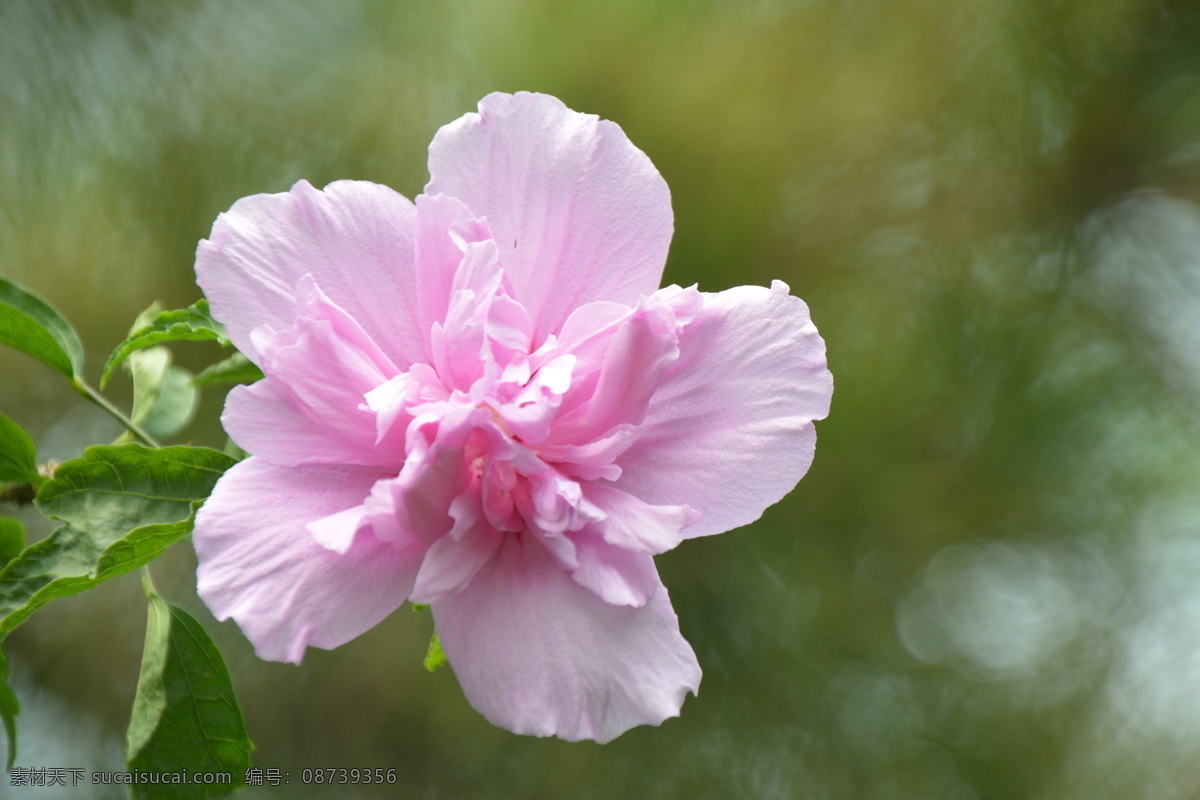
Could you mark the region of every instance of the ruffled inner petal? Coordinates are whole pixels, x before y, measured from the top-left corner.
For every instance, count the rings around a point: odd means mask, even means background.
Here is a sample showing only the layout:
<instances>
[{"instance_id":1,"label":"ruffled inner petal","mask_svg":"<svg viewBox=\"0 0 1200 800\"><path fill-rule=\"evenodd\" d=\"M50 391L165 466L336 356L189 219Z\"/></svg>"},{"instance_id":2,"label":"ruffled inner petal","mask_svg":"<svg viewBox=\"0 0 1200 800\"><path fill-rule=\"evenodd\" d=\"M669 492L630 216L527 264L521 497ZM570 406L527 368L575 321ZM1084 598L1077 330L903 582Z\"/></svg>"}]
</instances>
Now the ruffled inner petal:
<instances>
[{"instance_id":1,"label":"ruffled inner petal","mask_svg":"<svg viewBox=\"0 0 1200 800\"><path fill-rule=\"evenodd\" d=\"M414 243L416 212L414 204L388 187L363 181L337 181L318 191L306 181L298 181L289 192L246 196L217 218L209 238L199 243L196 261L197 280L209 300L214 316L224 323L233 343L254 362L262 365L250 332L260 327L284 331L295 323L294 289L299 279L308 274L401 368L425 359L425 349L418 316L407 312L412 297L419 296Z\"/></svg>"},{"instance_id":2,"label":"ruffled inner petal","mask_svg":"<svg viewBox=\"0 0 1200 800\"><path fill-rule=\"evenodd\" d=\"M601 529L604 540L613 546L642 553L659 554L674 549L685 537L684 532L687 527L699 520L700 514L690 507L675 505L651 505L615 487L594 482L587 487L587 497L606 514Z\"/></svg>"},{"instance_id":3,"label":"ruffled inner petal","mask_svg":"<svg viewBox=\"0 0 1200 800\"><path fill-rule=\"evenodd\" d=\"M234 618L262 659L299 663L307 647L334 648L366 632L406 600L420 566L421 548L392 546L369 535L355 535L357 514L341 514L360 505L379 472L328 466L279 467L251 457L228 470L198 513L193 538L199 561L197 577L199 594L218 619ZM321 529L327 548L306 527L315 523Z\"/></svg>"},{"instance_id":4,"label":"ruffled inner petal","mask_svg":"<svg viewBox=\"0 0 1200 800\"><path fill-rule=\"evenodd\" d=\"M254 332L254 337L260 356L260 365L275 387L293 406L317 425L331 430L336 436L361 448L372 448L376 443L376 422L373 414L362 407L365 395L397 374L399 370L383 351L349 315L326 297L310 276L304 276L298 283L296 289L297 318L290 328L277 332L263 327Z\"/></svg>"},{"instance_id":5,"label":"ruffled inner petal","mask_svg":"<svg viewBox=\"0 0 1200 800\"><path fill-rule=\"evenodd\" d=\"M334 464L368 466L399 469L403 462L403 451L377 447L359 437L349 438L322 419L316 419L302 411L278 381L269 377L248 386L237 386L230 391L221 420L226 431L241 448L277 466L297 466L307 464Z\"/></svg>"},{"instance_id":6,"label":"ruffled inner petal","mask_svg":"<svg viewBox=\"0 0 1200 800\"><path fill-rule=\"evenodd\" d=\"M576 582L592 591L601 599L610 604L630 606L643 606L652 596L661 583L651 555L643 551L627 549L612 544L593 527L589 527L574 536L578 565L571 573Z\"/></svg>"},{"instance_id":7,"label":"ruffled inner petal","mask_svg":"<svg viewBox=\"0 0 1200 800\"><path fill-rule=\"evenodd\" d=\"M430 546L424 557L411 597L413 602L430 604L435 603L466 588L474 577L494 556L501 544L505 535L480 518L457 536L451 535L444 536Z\"/></svg>"}]
</instances>

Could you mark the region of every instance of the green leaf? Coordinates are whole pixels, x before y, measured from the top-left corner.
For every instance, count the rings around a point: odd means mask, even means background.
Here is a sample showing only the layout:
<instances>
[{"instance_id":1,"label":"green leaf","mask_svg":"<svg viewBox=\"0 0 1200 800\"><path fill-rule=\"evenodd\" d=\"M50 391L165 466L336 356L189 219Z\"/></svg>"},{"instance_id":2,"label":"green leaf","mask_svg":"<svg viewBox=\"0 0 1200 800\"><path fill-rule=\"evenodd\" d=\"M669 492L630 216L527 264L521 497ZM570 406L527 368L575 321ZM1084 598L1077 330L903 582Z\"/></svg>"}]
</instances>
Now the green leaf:
<instances>
[{"instance_id":1,"label":"green leaf","mask_svg":"<svg viewBox=\"0 0 1200 800\"><path fill-rule=\"evenodd\" d=\"M192 380L192 375L188 370L172 365L173 358L168 348L156 346L132 354L126 364L130 369L134 386L134 399L131 419L153 437L161 439L174 435L193 420L199 401L199 393Z\"/></svg>"},{"instance_id":2,"label":"green leaf","mask_svg":"<svg viewBox=\"0 0 1200 800\"><path fill-rule=\"evenodd\" d=\"M134 389L134 396L130 417L136 423L142 424L150 414L157 400L173 361L170 351L166 347L155 346L131 354L130 358L124 364L130 373Z\"/></svg>"},{"instance_id":3,"label":"green leaf","mask_svg":"<svg viewBox=\"0 0 1200 800\"><path fill-rule=\"evenodd\" d=\"M152 437L160 439L175 435L193 420L198 405L199 394L192 380L192 375L188 370L174 366L171 351L164 346L152 346L132 352L121 364L131 376L134 389L134 399L130 418ZM157 301L138 316L131 330L131 335L152 325L154 320L162 314L160 305ZM132 433L127 431L116 442L124 443L132 440Z\"/></svg>"},{"instance_id":4,"label":"green leaf","mask_svg":"<svg viewBox=\"0 0 1200 800\"><path fill-rule=\"evenodd\" d=\"M249 453L241 449L232 438L227 437L226 443L223 450L225 454L236 461L241 461L248 457Z\"/></svg>"},{"instance_id":5,"label":"green leaf","mask_svg":"<svg viewBox=\"0 0 1200 800\"><path fill-rule=\"evenodd\" d=\"M37 472L36 459L36 447L31 437L18 425L0 413L0 482L40 483L43 479Z\"/></svg>"},{"instance_id":6,"label":"green leaf","mask_svg":"<svg viewBox=\"0 0 1200 800\"><path fill-rule=\"evenodd\" d=\"M0 572L0 640L48 601L82 591L155 559L166 547L191 532L195 511L210 493L217 480L235 461L216 450L181 446L151 449L136 444L90 447L81 458L60 464L53 479L43 484L35 502L44 515L68 523L43 540L29 547Z\"/></svg>"},{"instance_id":7,"label":"green leaf","mask_svg":"<svg viewBox=\"0 0 1200 800\"><path fill-rule=\"evenodd\" d=\"M81 374L84 360L82 344L73 328L57 311L38 295L4 278L0 278L0 342L27 353L72 379L76 378Z\"/></svg>"},{"instance_id":8,"label":"green leaf","mask_svg":"<svg viewBox=\"0 0 1200 800\"><path fill-rule=\"evenodd\" d=\"M164 311L161 302L155 300L135 318L134 322L129 330L128 335L131 336L145 328L150 327L153 323L154 319Z\"/></svg>"},{"instance_id":9,"label":"green leaf","mask_svg":"<svg viewBox=\"0 0 1200 800\"><path fill-rule=\"evenodd\" d=\"M423 663L424 668L429 672L433 672L448 663L447 657L440 643L440 640L435 630L431 637ZM414 612L424 611L430 608L430 604L412 603L411 607Z\"/></svg>"},{"instance_id":10,"label":"green leaf","mask_svg":"<svg viewBox=\"0 0 1200 800\"><path fill-rule=\"evenodd\" d=\"M200 386L229 383L242 384L252 383L263 378L263 372L245 356L239 352L208 367L200 372L193 380L195 385Z\"/></svg>"},{"instance_id":11,"label":"green leaf","mask_svg":"<svg viewBox=\"0 0 1200 800\"><path fill-rule=\"evenodd\" d=\"M447 657L440 643L438 635L435 631L431 637L427 652L423 664L424 668L429 672L433 672L445 665L448 661Z\"/></svg>"},{"instance_id":12,"label":"green leaf","mask_svg":"<svg viewBox=\"0 0 1200 800\"><path fill-rule=\"evenodd\" d=\"M205 500L218 478L235 462L220 452L209 448L176 446L153 449L137 444L119 446L96 446L87 449L82 457L59 464L54 478L41 487L35 504L46 516L66 522L82 530L93 531L115 539L142 525L175 522L186 518L191 502Z\"/></svg>"},{"instance_id":13,"label":"green leaf","mask_svg":"<svg viewBox=\"0 0 1200 800\"><path fill-rule=\"evenodd\" d=\"M147 587L149 599L147 631L140 674L126 744L127 767L130 771L161 772L223 772L232 775L231 784L136 784L130 787L132 798L202 798L229 793L242 785L253 745L249 740L227 667L219 651L200 624L182 608L164 600Z\"/></svg>"},{"instance_id":14,"label":"green leaf","mask_svg":"<svg viewBox=\"0 0 1200 800\"><path fill-rule=\"evenodd\" d=\"M0 517L0 569L17 556L25 547L25 534L23 525L19 520L8 517Z\"/></svg>"},{"instance_id":15,"label":"green leaf","mask_svg":"<svg viewBox=\"0 0 1200 800\"><path fill-rule=\"evenodd\" d=\"M148 415L141 423L143 428L154 437L160 440L174 435L191 423L195 416L199 403L199 392L193 381L193 373L181 367L170 366Z\"/></svg>"},{"instance_id":16,"label":"green leaf","mask_svg":"<svg viewBox=\"0 0 1200 800\"><path fill-rule=\"evenodd\" d=\"M224 347L230 343L222 325L210 315L207 301L202 299L186 309L160 312L155 316L150 324L139 329L117 347L109 357L101 374L100 387L104 388L117 366L136 351L169 341L196 341L215 340Z\"/></svg>"},{"instance_id":17,"label":"green leaf","mask_svg":"<svg viewBox=\"0 0 1200 800\"><path fill-rule=\"evenodd\" d=\"M0 649L0 720L3 724L7 739L7 771L11 772L16 756L17 744L16 717L20 712L19 702L15 694L7 683L8 665L5 654Z\"/></svg>"}]
</instances>

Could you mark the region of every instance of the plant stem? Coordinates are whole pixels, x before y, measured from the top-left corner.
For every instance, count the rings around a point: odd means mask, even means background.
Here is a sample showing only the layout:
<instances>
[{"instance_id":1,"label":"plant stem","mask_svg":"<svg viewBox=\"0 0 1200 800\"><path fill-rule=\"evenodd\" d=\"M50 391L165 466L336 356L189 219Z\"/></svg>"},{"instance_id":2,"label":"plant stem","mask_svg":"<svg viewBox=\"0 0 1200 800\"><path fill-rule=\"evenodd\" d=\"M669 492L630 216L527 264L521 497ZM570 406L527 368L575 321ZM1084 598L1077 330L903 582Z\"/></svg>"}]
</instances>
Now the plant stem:
<instances>
[{"instance_id":1,"label":"plant stem","mask_svg":"<svg viewBox=\"0 0 1200 800\"><path fill-rule=\"evenodd\" d=\"M157 595L150 573L149 564L141 566L141 574L143 589L147 597L150 598Z\"/></svg>"},{"instance_id":2,"label":"plant stem","mask_svg":"<svg viewBox=\"0 0 1200 800\"><path fill-rule=\"evenodd\" d=\"M129 430L132 435L146 445L156 448L161 447L160 443L95 389L80 378L73 378L71 383L76 392L110 414Z\"/></svg>"}]
</instances>

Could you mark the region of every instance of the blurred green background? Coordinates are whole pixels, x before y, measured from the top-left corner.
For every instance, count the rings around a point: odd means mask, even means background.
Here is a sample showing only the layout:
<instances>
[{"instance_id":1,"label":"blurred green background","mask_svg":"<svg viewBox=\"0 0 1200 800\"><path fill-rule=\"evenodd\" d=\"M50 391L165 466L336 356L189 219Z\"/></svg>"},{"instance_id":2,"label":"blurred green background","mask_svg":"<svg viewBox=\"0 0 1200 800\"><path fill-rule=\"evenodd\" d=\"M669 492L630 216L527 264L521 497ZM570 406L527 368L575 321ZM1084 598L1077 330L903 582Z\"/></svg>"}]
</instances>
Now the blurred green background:
<instances>
[{"instance_id":1,"label":"blurred green background","mask_svg":"<svg viewBox=\"0 0 1200 800\"><path fill-rule=\"evenodd\" d=\"M807 302L826 341L837 390L811 472L791 495L748 529L686 543L657 562L705 674L701 693L661 728L637 728L606 747L520 737L493 728L466 704L449 669L429 675L420 667L431 621L406 609L337 652L311 651L301 668L258 661L233 623L216 623L194 594L194 555L179 545L154 567L161 591L199 616L225 650L256 746L255 765L291 771L292 786L248 790L246 797L979 799L1193 798L1200 792L1200 17L1194 3L1165 0L619 0L592 4L525 0L6 1L0 4L0 271L49 297L82 331L93 381L107 353L154 298L178 308L194 300L193 251L218 214L242 196L342 178L373 179L414 197L426 182L425 149L434 132L492 90L539 90L618 123L660 169L671 188L677 226L665 279L710 291L782 278ZM23 700L21 765L119 769L143 637L145 604L135 575L49 606L8 640L15 685ZM33 432L45 457L67 458L120 432L45 367L17 353L0 352L0 409ZM297 786L302 767L394 767L400 785L377 791ZM207 391L199 420L183 440L221 447L219 391ZM195 370L218 358L215 348L179 345L176 359ZM19 796L106 797L84 788Z\"/></svg>"}]
</instances>

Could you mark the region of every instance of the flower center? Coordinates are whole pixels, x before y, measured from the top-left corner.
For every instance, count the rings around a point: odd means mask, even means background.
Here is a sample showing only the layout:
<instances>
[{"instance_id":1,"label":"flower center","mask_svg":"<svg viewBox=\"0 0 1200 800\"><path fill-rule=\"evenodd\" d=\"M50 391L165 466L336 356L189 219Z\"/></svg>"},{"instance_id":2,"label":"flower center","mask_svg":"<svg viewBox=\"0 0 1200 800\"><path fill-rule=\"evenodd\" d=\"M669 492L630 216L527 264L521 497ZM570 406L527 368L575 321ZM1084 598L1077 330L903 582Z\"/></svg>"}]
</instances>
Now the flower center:
<instances>
[{"instance_id":1,"label":"flower center","mask_svg":"<svg viewBox=\"0 0 1200 800\"><path fill-rule=\"evenodd\" d=\"M668 286L632 307L610 302L583 306L554 333L536 343L527 310L508 294L494 241L460 241L463 257L454 277L443 320L430 325L427 351L430 358L367 393L364 408L375 413L378 447L404 452L399 473L376 484L368 520L380 537L401 543L405 529L429 544L443 536L460 537L482 525L494 532L520 532L537 537L569 564L573 535L606 516L586 495L596 481L615 482L622 473L616 460L640 436L640 424L658 381L678 357L677 329L699 309L699 293Z\"/></svg>"}]
</instances>

